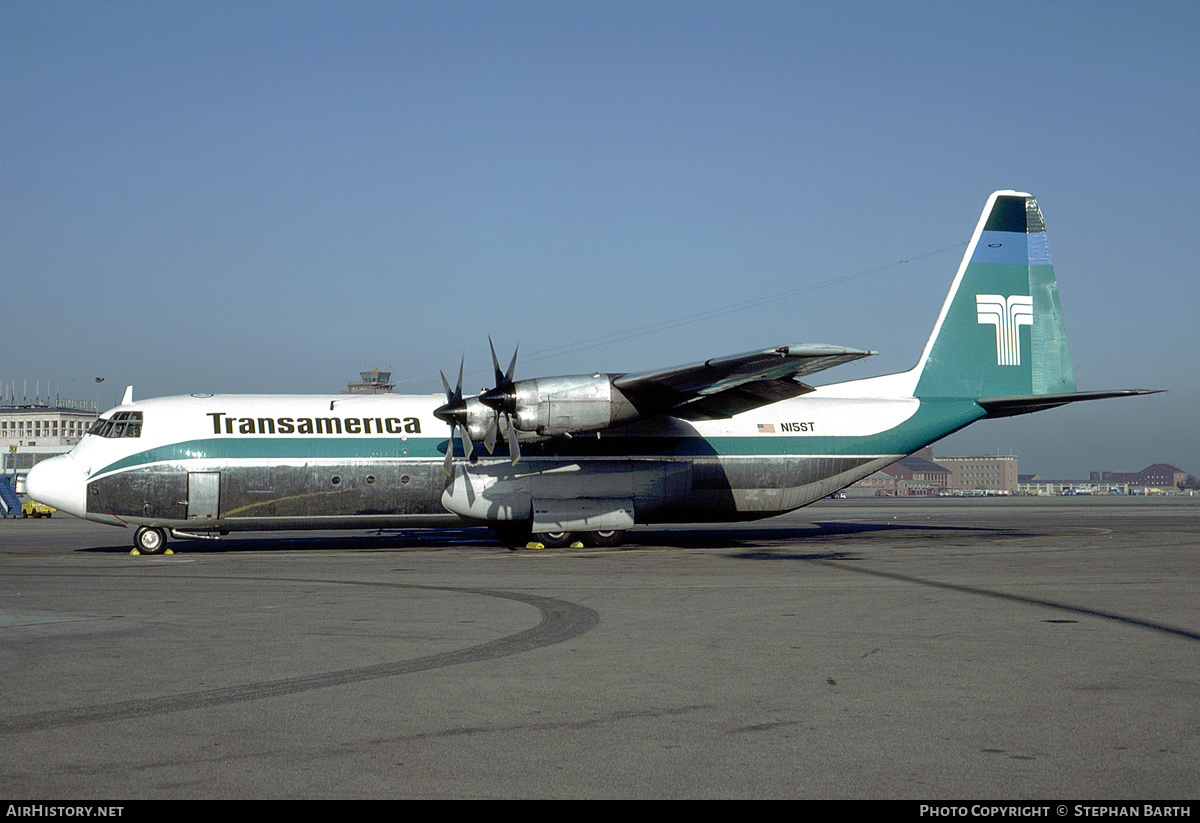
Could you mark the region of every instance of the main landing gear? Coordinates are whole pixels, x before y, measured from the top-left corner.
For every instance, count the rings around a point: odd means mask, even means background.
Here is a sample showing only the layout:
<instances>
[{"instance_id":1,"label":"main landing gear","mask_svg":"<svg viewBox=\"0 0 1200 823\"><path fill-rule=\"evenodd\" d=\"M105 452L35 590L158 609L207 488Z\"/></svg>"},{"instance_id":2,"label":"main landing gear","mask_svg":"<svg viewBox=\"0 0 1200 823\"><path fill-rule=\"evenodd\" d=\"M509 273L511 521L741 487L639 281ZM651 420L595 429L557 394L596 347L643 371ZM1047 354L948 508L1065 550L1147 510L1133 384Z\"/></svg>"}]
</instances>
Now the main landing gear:
<instances>
[{"instance_id":1,"label":"main landing gear","mask_svg":"<svg viewBox=\"0 0 1200 823\"><path fill-rule=\"evenodd\" d=\"M501 542L512 549L526 548L532 543L548 548L561 548L568 547L578 542L590 547L617 547L624 541L625 532L621 530L612 530L581 532L555 532L533 533L528 524L494 524L492 528Z\"/></svg>"}]
</instances>

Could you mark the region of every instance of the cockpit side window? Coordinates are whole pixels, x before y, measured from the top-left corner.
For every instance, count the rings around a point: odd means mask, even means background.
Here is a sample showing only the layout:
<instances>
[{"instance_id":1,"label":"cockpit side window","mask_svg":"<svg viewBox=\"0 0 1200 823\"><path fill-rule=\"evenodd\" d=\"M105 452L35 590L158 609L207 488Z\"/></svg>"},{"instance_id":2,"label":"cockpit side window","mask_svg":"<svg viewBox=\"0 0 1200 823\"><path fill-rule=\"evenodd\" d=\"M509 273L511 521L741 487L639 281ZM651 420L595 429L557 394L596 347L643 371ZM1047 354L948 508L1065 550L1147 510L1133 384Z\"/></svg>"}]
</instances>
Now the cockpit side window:
<instances>
[{"instance_id":1,"label":"cockpit side window","mask_svg":"<svg viewBox=\"0 0 1200 823\"><path fill-rule=\"evenodd\" d=\"M87 433L106 438L135 438L140 437L142 424L142 412L138 411L131 412L115 412L109 419L98 419Z\"/></svg>"}]
</instances>

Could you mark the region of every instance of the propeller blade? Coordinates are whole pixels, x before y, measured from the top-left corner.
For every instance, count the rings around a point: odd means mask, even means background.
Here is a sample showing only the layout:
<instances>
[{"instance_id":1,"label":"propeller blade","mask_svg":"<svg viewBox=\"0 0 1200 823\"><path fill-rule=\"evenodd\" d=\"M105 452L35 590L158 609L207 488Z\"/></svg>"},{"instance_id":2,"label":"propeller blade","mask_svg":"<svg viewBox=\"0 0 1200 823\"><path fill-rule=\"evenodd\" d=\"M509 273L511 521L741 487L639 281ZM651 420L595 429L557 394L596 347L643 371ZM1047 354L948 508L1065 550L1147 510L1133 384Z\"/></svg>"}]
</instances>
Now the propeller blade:
<instances>
[{"instance_id":1,"label":"propeller blade","mask_svg":"<svg viewBox=\"0 0 1200 823\"><path fill-rule=\"evenodd\" d=\"M519 350L519 345L514 349L514 353L504 379L504 384L507 386L512 384L515 371L515 367L517 359L517 355Z\"/></svg>"},{"instance_id":2,"label":"propeller blade","mask_svg":"<svg viewBox=\"0 0 1200 823\"><path fill-rule=\"evenodd\" d=\"M501 372L500 367L492 339L489 337L489 345L491 350L491 354L493 362L495 383L498 388L501 385L505 375Z\"/></svg>"},{"instance_id":3,"label":"propeller blade","mask_svg":"<svg viewBox=\"0 0 1200 823\"><path fill-rule=\"evenodd\" d=\"M499 417L498 411L493 416L485 437L484 444L489 454L494 453L494 448L497 440Z\"/></svg>"},{"instance_id":4,"label":"propeller blade","mask_svg":"<svg viewBox=\"0 0 1200 823\"><path fill-rule=\"evenodd\" d=\"M506 372L501 372L500 367L493 343L489 335L489 342L493 363L496 388L505 388L513 382L513 378L515 371L515 366L519 349L519 345L514 349L514 353L512 359Z\"/></svg>"},{"instance_id":5,"label":"propeller blade","mask_svg":"<svg viewBox=\"0 0 1200 823\"><path fill-rule=\"evenodd\" d=\"M446 451L443 468L447 478L452 476L453 451L454 441L454 433L455 425L451 424L450 436L447 442L447 446Z\"/></svg>"},{"instance_id":6,"label":"propeller blade","mask_svg":"<svg viewBox=\"0 0 1200 823\"><path fill-rule=\"evenodd\" d=\"M508 441L510 453L512 460L512 465L515 466L520 459L521 455L515 426L513 424L510 416L506 414L506 420L508 424Z\"/></svg>"},{"instance_id":7,"label":"propeller blade","mask_svg":"<svg viewBox=\"0 0 1200 823\"><path fill-rule=\"evenodd\" d=\"M465 458L469 461L473 454L473 445L466 426L460 426L459 429L460 438L462 443Z\"/></svg>"}]
</instances>

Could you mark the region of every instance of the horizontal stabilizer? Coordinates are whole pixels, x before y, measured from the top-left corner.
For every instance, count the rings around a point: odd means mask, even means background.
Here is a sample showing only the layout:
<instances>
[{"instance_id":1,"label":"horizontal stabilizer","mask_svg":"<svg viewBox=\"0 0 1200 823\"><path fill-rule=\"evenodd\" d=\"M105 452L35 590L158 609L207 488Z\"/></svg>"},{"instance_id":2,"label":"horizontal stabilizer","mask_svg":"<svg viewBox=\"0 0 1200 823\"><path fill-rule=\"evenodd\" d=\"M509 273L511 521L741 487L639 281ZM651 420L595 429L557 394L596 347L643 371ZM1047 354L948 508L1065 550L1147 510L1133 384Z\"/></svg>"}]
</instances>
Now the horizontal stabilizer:
<instances>
[{"instance_id":1,"label":"horizontal stabilizer","mask_svg":"<svg viewBox=\"0 0 1200 823\"><path fill-rule=\"evenodd\" d=\"M1031 413L1081 401L1143 395L1157 393L1163 390L1113 390L1109 391L1097 391L982 398L977 401L987 412L986 418L998 418Z\"/></svg>"}]
</instances>

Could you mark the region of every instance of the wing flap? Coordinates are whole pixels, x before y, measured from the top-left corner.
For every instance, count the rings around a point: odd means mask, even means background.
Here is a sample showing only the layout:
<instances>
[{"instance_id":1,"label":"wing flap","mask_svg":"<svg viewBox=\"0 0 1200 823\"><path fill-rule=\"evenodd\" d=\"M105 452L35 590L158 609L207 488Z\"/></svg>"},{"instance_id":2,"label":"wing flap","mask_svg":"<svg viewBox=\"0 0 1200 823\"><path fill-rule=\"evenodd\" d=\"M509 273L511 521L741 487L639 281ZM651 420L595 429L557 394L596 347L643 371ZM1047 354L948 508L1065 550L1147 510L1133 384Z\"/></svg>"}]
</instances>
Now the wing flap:
<instances>
[{"instance_id":1,"label":"wing flap","mask_svg":"<svg viewBox=\"0 0 1200 823\"><path fill-rule=\"evenodd\" d=\"M625 392L642 393L649 391L670 390L690 395L717 393L741 384L756 381L800 377L875 354L874 352L820 344L799 344L717 358L697 363L658 370L626 374L614 379L614 385Z\"/></svg>"},{"instance_id":2,"label":"wing flap","mask_svg":"<svg viewBox=\"0 0 1200 823\"><path fill-rule=\"evenodd\" d=\"M803 395L815 390L812 386L793 380L752 381L714 394L706 394L672 408L669 414L685 419L708 419L727 418L758 407Z\"/></svg>"}]
</instances>

